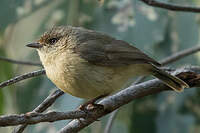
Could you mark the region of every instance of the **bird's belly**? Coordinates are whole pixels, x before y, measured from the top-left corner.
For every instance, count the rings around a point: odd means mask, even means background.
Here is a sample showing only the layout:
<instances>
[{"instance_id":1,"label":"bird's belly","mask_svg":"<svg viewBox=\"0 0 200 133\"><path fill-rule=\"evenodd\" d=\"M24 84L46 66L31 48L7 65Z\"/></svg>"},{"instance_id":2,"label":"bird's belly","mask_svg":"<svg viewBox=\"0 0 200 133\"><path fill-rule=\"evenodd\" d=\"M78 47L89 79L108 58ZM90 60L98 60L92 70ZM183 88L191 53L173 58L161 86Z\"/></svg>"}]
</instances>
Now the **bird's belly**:
<instances>
[{"instance_id":1,"label":"bird's belly","mask_svg":"<svg viewBox=\"0 0 200 133\"><path fill-rule=\"evenodd\" d=\"M141 66L133 65L118 67L107 67L94 65L84 61L78 61L75 63L65 63L64 66L59 66L49 69L47 69L47 75L55 85L65 92L66 92L74 96L82 98L89 99L105 94L110 94L122 88L126 83L128 79L139 74L140 76L144 71L143 69L141 72L138 70L141 70ZM49 70L54 70L52 71L48 71Z\"/></svg>"}]
</instances>

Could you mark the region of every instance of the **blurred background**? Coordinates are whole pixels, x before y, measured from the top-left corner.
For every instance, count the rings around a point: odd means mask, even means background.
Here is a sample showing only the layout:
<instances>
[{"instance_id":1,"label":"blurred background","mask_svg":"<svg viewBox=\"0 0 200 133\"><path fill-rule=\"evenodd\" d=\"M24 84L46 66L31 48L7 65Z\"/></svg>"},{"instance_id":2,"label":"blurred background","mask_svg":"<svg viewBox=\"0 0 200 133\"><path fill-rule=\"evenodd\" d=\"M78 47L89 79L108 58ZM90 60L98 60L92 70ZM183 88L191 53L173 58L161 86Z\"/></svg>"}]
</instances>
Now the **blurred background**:
<instances>
[{"instance_id":1,"label":"blurred background","mask_svg":"<svg viewBox=\"0 0 200 133\"><path fill-rule=\"evenodd\" d=\"M37 40L43 32L55 25L66 25L81 26L90 29L100 31L133 44L155 59L160 60L179 51L192 47L199 44L200 15L192 13L174 12L148 6L138 0L107 0L103 3L93 0L0 0L0 56L23 61L40 62L36 50L25 47L26 44ZM197 88L184 90L184 93L179 94L172 92L164 92L156 95L150 96L136 100L120 108L112 127L111 133L196 133L200 131L200 100L199 102L200 92ZM56 88L45 76L34 77L4 88L0 90L0 115L11 114L18 114L30 112L38 105ZM7 80L17 75L41 69L41 67L20 65L9 63L4 61L0 61L0 82ZM65 111L69 111L75 109L84 100L65 94L56 101L48 110ZM68 123L68 121L60 121L52 123L44 123L28 126L24 132L27 133L54 133ZM198 65L200 62L200 52L169 65L169 67L180 67L188 65ZM88 127L81 131L81 133L102 133L104 129L109 116L105 116L101 120L94 123ZM161 1L174 3L182 5L200 5L200 0L159 0ZM14 127L0 127L0 133L10 133Z\"/></svg>"}]
</instances>

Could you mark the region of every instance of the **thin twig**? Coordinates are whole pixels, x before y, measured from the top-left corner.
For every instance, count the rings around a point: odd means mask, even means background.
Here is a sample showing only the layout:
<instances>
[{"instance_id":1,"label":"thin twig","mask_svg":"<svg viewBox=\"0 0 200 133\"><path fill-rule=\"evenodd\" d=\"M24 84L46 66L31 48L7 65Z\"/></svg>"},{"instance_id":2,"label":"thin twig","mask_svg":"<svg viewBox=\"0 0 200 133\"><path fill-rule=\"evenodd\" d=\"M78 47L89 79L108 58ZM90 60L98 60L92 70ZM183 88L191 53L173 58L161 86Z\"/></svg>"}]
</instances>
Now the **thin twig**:
<instances>
[{"instance_id":1,"label":"thin twig","mask_svg":"<svg viewBox=\"0 0 200 133\"><path fill-rule=\"evenodd\" d=\"M35 108L32 112L42 113L44 111L54 103L56 99L64 94L64 92L59 89L56 90L45 99L39 106ZM27 124L23 124L25 125L20 125L15 128L14 129L12 132L13 133L22 133L27 126Z\"/></svg>"},{"instance_id":2,"label":"thin twig","mask_svg":"<svg viewBox=\"0 0 200 133\"><path fill-rule=\"evenodd\" d=\"M28 73L22 74L24 75L17 76L9 80L5 81L4 82L0 83L0 88L2 88L13 84L26 79L38 76L45 74L45 70L43 69L41 70L39 70Z\"/></svg>"},{"instance_id":3,"label":"thin twig","mask_svg":"<svg viewBox=\"0 0 200 133\"><path fill-rule=\"evenodd\" d=\"M161 1L163 2L156 0L139 0L147 4L148 5L155 7L161 8L173 11L189 12L193 12L196 13L200 12L200 7L188 6L184 6L176 4L168 3L169 2L165 2Z\"/></svg>"},{"instance_id":4,"label":"thin twig","mask_svg":"<svg viewBox=\"0 0 200 133\"><path fill-rule=\"evenodd\" d=\"M166 65L176 61L182 58L195 53L199 51L200 51L200 45L196 45L198 46L195 46L191 48L178 52L174 54L173 55L166 58L160 61L160 62L162 65Z\"/></svg>"},{"instance_id":5,"label":"thin twig","mask_svg":"<svg viewBox=\"0 0 200 133\"><path fill-rule=\"evenodd\" d=\"M68 133L77 132L89 125L101 117L104 116L120 107L130 102L135 99L143 97L149 95L156 94L162 91L171 90L170 88L165 85L161 81L157 79L153 79L133 86L131 86L117 93L102 100L98 103L104 106L104 109L100 110L96 113L93 114L85 119L74 120L72 121L58 132L59 133ZM190 87L200 87L200 67L184 67L186 68L178 69L176 71L178 75L176 75L190 85Z\"/></svg>"},{"instance_id":6,"label":"thin twig","mask_svg":"<svg viewBox=\"0 0 200 133\"><path fill-rule=\"evenodd\" d=\"M11 59L4 57L0 56L0 60L3 61L4 61L16 64L26 65L39 66L41 67L42 65L43 64L31 62L24 61L20 61Z\"/></svg>"},{"instance_id":7,"label":"thin twig","mask_svg":"<svg viewBox=\"0 0 200 133\"><path fill-rule=\"evenodd\" d=\"M107 123L105 128L104 133L110 133L111 129L111 128L116 117L119 110L118 108L117 110L113 111L110 116Z\"/></svg>"}]
</instances>

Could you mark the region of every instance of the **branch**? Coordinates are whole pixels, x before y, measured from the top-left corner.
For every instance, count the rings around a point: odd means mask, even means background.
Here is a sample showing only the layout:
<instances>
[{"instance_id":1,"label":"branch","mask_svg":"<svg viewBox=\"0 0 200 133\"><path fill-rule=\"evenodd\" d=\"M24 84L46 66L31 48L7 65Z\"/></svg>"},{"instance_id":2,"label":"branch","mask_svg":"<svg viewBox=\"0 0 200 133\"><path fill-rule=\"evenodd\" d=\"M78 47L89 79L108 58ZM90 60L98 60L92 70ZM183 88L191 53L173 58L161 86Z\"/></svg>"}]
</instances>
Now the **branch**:
<instances>
[{"instance_id":1,"label":"branch","mask_svg":"<svg viewBox=\"0 0 200 133\"><path fill-rule=\"evenodd\" d=\"M34 109L31 113L37 113L35 112L39 113L42 113L44 111L54 103L56 99L64 94L64 92L63 92L59 89L58 89L55 91L46 98L39 106ZM27 126L27 124L23 124L25 125L21 125L15 128L14 129L12 133L22 133Z\"/></svg>"},{"instance_id":2,"label":"branch","mask_svg":"<svg viewBox=\"0 0 200 133\"><path fill-rule=\"evenodd\" d=\"M200 45L198 45L191 48L187 49L186 49L182 51L176 53L171 56L168 57L160 61L160 62L162 65L166 65L176 61L182 58L195 53L199 51L200 51Z\"/></svg>"},{"instance_id":3,"label":"branch","mask_svg":"<svg viewBox=\"0 0 200 133\"><path fill-rule=\"evenodd\" d=\"M1 83L0 84L0 88L2 88L13 84L26 79L38 76L45 74L45 70L43 68L42 70L32 71L34 72L26 73L24 74L13 78L9 80L5 81Z\"/></svg>"},{"instance_id":4,"label":"branch","mask_svg":"<svg viewBox=\"0 0 200 133\"><path fill-rule=\"evenodd\" d=\"M74 120L69 123L68 125L61 129L58 133L66 133L77 132L89 125L101 117L106 115L111 112L135 99L140 98L145 96L154 94L158 93L162 91L171 90L170 88L169 88L165 85L159 80L158 79L154 79L154 80L147 81L133 86L127 88L119 92L112 96L110 96L100 101L98 104L100 104L104 106L104 109L98 110L97 113L94 113L89 117L85 119ZM200 87L200 67L185 67L187 68L177 69L175 73L179 73L176 75L187 83L192 87Z\"/></svg>"},{"instance_id":5,"label":"branch","mask_svg":"<svg viewBox=\"0 0 200 133\"><path fill-rule=\"evenodd\" d=\"M27 65L38 66L42 66L42 64L38 63L29 62L25 61L20 61L11 59L4 57L0 56L0 60L3 61L4 61L16 64Z\"/></svg>"},{"instance_id":6,"label":"branch","mask_svg":"<svg viewBox=\"0 0 200 133\"><path fill-rule=\"evenodd\" d=\"M77 110L78 111L63 112L59 112L51 111L47 113L44 114L40 113L30 113L18 115L13 115L1 116L0 119L0 126L13 126L21 124L34 124L42 122L52 122L60 120L72 119L85 118L87 115L87 113L83 111Z\"/></svg>"},{"instance_id":7,"label":"branch","mask_svg":"<svg viewBox=\"0 0 200 133\"><path fill-rule=\"evenodd\" d=\"M188 12L192 12L196 13L200 12L200 7L188 6L183 6L176 4L169 3L167 2L162 2L164 1L161 2L157 0L139 0L147 4L148 5L155 7L167 9L173 11L177 11Z\"/></svg>"},{"instance_id":8,"label":"branch","mask_svg":"<svg viewBox=\"0 0 200 133\"><path fill-rule=\"evenodd\" d=\"M66 133L77 132L81 130L83 128L87 126L101 117L109 113L126 104L135 99L143 97L149 95L158 93L162 91L171 90L170 88L169 88L159 80L158 79L154 79L154 80L147 81L127 88L123 90L112 96L110 96L102 100L98 103L104 106L104 108L97 108L93 110L89 110L85 112L83 111L75 110L77 111L65 112L56 112L52 111L47 113L41 114L43 113L37 113L33 112L21 115L5 115L0 117L0 126L11 126L21 124L34 124L42 122L52 122L60 120L71 119L75 119L79 118L79 120L74 120L71 122L64 128L59 132L62 133ZM200 85L200 67L187 67L179 69L178 69L173 73L177 73L175 75L182 79L192 87L199 87Z\"/></svg>"}]
</instances>

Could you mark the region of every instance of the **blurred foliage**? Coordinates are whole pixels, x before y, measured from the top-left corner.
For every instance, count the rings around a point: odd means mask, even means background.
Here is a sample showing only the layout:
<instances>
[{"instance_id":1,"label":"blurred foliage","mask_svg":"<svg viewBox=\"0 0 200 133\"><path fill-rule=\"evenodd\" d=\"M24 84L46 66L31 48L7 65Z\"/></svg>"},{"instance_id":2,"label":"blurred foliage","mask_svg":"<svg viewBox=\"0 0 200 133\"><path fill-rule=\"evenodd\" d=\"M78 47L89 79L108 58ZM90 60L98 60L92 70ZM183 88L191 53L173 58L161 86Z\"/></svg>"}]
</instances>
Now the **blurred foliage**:
<instances>
[{"instance_id":1,"label":"blurred foliage","mask_svg":"<svg viewBox=\"0 0 200 133\"><path fill-rule=\"evenodd\" d=\"M28 43L35 40L46 30L54 25L67 25L80 26L99 31L104 32L119 39L125 40L146 52L150 56L158 60L162 59L178 51L197 45L199 42L199 33L200 15L192 13L174 12L148 6L137 0L106 0L103 4L95 0L16 0L1 0L0 9L0 55L19 60L40 61L35 51L34 51L23 46ZM111 133L142 133L146 132L153 133L195 133L200 131L200 105L199 98L200 94L198 89L188 89L184 93L178 94L171 92L166 92L156 95L143 98L135 101L121 108L114 122ZM42 102L42 101L55 87L45 76L41 76L18 83L0 90L0 114L23 113L31 111ZM39 69L38 67L22 66L1 61L0 64L0 80L1 82L17 75L27 72ZM67 94L58 99L54 105L50 108L51 110L66 111L73 110L83 101ZM65 120L53 123L42 123L28 127L24 132L33 133L55 132L67 124ZM186 65L199 65L200 54L197 54L187 57L168 66L173 67L180 67ZM99 133L103 132L108 116L106 116L99 121L84 129L81 133ZM195 5L200 4L199 0L159 0L171 2L183 5ZM11 132L11 128L0 128L0 132Z\"/></svg>"}]
</instances>

